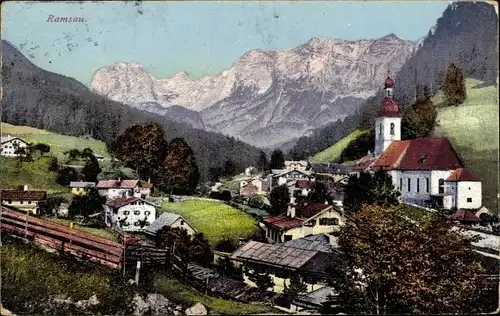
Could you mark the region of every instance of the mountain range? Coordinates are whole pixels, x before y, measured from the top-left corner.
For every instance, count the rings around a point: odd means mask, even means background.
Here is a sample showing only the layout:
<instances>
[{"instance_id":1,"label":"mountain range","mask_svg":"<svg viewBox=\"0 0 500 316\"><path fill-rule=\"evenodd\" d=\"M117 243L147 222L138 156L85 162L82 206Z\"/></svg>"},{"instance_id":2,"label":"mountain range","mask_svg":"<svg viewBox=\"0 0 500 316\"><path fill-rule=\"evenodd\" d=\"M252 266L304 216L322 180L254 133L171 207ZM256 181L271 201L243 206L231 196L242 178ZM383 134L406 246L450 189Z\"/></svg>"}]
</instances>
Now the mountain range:
<instances>
[{"instance_id":1,"label":"mountain range","mask_svg":"<svg viewBox=\"0 0 500 316\"><path fill-rule=\"evenodd\" d=\"M376 92L388 72L397 72L411 55L417 43L400 39L393 33L378 39L350 41L315 38L295 48L279 51L252 50L242 56L228 69L215 76L193 78L184 72L177 73L172 78L160 79L151 75L143 65L121 62L100 69L95 73L91 82L92 91L113 100L151 112L161 114L184 122L198 128L230 135L256 146L272 148L309 133L316 128L337 120L341 120L356 113L361 103Z\"/></svg>"}]
</instances>

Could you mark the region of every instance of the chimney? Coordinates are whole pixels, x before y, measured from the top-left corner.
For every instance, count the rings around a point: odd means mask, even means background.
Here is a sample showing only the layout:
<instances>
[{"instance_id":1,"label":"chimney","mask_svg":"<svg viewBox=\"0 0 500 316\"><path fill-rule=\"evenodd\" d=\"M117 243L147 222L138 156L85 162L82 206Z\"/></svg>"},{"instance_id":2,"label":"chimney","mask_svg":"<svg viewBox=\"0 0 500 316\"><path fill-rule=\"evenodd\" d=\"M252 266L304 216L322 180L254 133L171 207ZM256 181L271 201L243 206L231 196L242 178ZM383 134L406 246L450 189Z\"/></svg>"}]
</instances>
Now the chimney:
<instances>
[{"instance_id":1,"label":"chimney","mask_svg":"<svg viewBox=\"0 0 500 316\"><path fill-rule=\"evenodd\" d=\"M25 184L23 187L23 191L28 191L29 187L28 184Z\"/></svg>"},{"instance_id":2,"label":"chimney","mask_svg":"<svg viewBox=\"0 0 500 316\"><path fill-rule=\"evenodd\" d=\"M293 218L295 217L295 213L296 209L295 210L295 205L290 205L288 206L287 215L288 217Z\"/></svg>"},{"instance_id":3,"label":"chimney","mask_svg":"<svg viewBox=\"0 0 500 316\"><path fill-rule=\"evenodd\" d=\"M151 183L151 178L149 176L148 181L148 183Z\"/></svg>"},{"instance_id":4,"label":"chimney","mask_svg":"<svg viewBox=\"0 0 500 316\"><path fill-rule=\"evenodd\" d=\"M328 200L325 199L325 205L329 205Z\"/></svg>"}]
</instances>

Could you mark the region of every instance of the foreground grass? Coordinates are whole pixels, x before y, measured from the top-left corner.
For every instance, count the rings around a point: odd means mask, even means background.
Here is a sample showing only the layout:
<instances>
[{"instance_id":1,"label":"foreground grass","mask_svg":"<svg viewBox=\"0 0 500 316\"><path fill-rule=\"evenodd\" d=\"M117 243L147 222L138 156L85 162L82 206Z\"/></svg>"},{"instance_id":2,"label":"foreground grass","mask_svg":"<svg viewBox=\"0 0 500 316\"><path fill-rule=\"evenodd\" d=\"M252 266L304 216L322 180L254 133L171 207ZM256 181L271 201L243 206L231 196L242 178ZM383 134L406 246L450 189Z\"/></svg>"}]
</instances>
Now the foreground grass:
<instances>
[{"instance_id":1,"label":"foreground grass","mask_svg":"<svg viewBox=\"0 0 500 316\"><path fill-rule=\"evenodd\" d=\"M369 131L355 130L347 136L340 140L336 143L328 148L316 154L312 159L313 162L318 163L330 163L336 161L340 158L342 152L351 142L355 140L362 135L369 133Z\"/></svg>"},{"instance_id":2,"label":"foreground grass","mask_svg":"<svg viewBox=\"0 0 500 316\"><path fill-rule=\"evenodd\" d=\"M2 122L1 125L2 134L8 134L20 137L24 139L28 142L37 143L45 143L51 147L51 154L61 158L63 157L63 152L76 148L79 149L90 148L94 153L105 157L109 157L105 143L101 141L80 137L69 136L53 133L48 131L26 126L18 126Z\"/></svg>"},{"instance_id":3,"label":"foreground grass","mask_svg":"<svg viewBox=\"0 0 500 316\"><path fill-rule=\"evenodd\" d=\"M208 239L213 247L220 241L224 239L236 240L239 238L249 238L256 230L256 222L252 217L244 212L218 201L191 200L177 203L165 202L162 206L165 212L170 212L182 215L192 225Z\"/></svg>"},{"instance_id":4,"label":"foreground grass","mask_svg":"<svg viewBox=\"0 0 500 316\"><path fill-rule=\"evenodd\" d=\"M434 136L446 136L451 142L461 157L465 165L472 173L481 178L483 187L483 205L492 210L498 210L498 176L499 172L498 165L499 136L498 125L499 118L498 95L498 88L494 86L475 88L483 82L469 78L466 82L467 98L464 103L456 107L442 107L444 98L442 90L433 97L433 103L439 106L437 119L438 125L434 131Z\"/></svg>"},{"instance_id":5,"label":"foreground grass","mask_svg":"<svg viewBox=\"0 0 500 316\"><path fill-rule=\"evenodd\" d=\"M91 263L75 261L66 256L62 257L12 239L2 236L1 256L2 298L3 305L14 313L28 315L44 315L44 305L50 297L57 295L64 295L75 300L86 300L95 294L104 305L100 307L100 311L106 314L114 313L124 307L125 302L129 299L130 294L122 281L118 272L109 270ZM65 312L59 311L61 316ZM55 310L48 313L53 314Z\"/></svg>"},{"instance_id":6,"label":"foreground grass","mask_svg":"<svg viewBox=\"0 0 500 316\"><path fill-rule=\"evenodd\" d=\"M45 190L50 193L59 193L68 192L69 189L56 183L55 180L55 174L48 171L50 157L43 157L34 161L28 162L19 162L18 159L10 158L0 157L1 171L0 184L1 188L14 189L25 184L28 184L30 189L37 190Z\"/></svg>"},{"instance_id":7,"label":"foreground grass","mask_svg":"<svg viewBox=\"0 0 500 316\"><path fill-rule=\"evenodd\" d=\"M178 281L167 276L158 274L155 277L153 286L154 290L168 298L177 304L188 305L193 305L197 302L200 302L208 308L211 314L241 315L242 314L276 314L277 310L269 306L266 306L254 304L248 304L217 298L203 294L189 287L184 285Z\"/></svg>"},{"instance_id":8,"label":"foreground grass","mask_svg":"<svg viewBox=\"0 0 500 316\"><path fill-rule=\"evenodd\" d=\"M93 228L78 224L68 219L61 218L47 217L49 218L44 218L53 222L67 226L68 228L70 227L70 223L74 223L73 228L76 230L87 233L113 241L118 241L118 239L116 235L110 230L105 229Z\"/></svg>"}]
</instances>

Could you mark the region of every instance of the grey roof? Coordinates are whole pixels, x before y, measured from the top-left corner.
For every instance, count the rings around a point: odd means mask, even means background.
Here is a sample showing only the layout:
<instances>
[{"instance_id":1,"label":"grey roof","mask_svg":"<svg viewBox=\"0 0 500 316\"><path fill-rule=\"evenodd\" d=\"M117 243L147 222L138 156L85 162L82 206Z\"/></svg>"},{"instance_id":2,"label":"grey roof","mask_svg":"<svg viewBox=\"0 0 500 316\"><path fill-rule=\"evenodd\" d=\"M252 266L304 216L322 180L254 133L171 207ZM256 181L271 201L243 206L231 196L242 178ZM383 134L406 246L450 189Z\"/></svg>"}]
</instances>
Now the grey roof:
<instances>
[{"instance_id":1,"label":"grey roof","mask_svg":"<svg viewBox=\"0 0 500 316\"><path fill-rule=\"evenodd\" d=\"M307 294L308 295L300 296L297 300L297 301L308 302L306 303L312 304L320 307L323 302L327 301L328 295L330 295L335 296L336 294L333 289L333 288L326 286L314 291Z\"/></svg>"},{"instance_id":2,"label":"grey roof","mask_svg":"<svg viewBox=\"0 0 500 316\"><path fill-rule=\"evenodd\" d=\"M247 261L251 261L294 269L299 269L306 265L310 260L319 253L316 251L288 247L282 244L267 244L254 241L250 241L235 251L231 256L232 259Z\"/></svg>"},{"instance_id":3,"label":"grey roof","mask_svg":"<svg viewBox=\"0 0 500 316\"><path fill-rule=\"evenodd\" d=\"M145 233L153 234L154 235L161 229L166 226L169 226L173 224L177 219L182 218L182 216L177 214L171 213L163 213L153 222L145 229Z\"/></svg>"},{"instance_id":4,"label":"grey roof","mask_svg":"<svg viewBox=\"0 0 500 316\"><path fill-rule=\"evenodd\" d=\"M2 143L7 142L12 140L17 139L18 139L25 143L27 142L25 141L21 138L16 136L6 135L8 136L0 136L0 143L4 144Z\"/></svg>"},{"instance_id":5,"label":"grey roof","mask_svg":"<svg viewBox=\"0 0 500 316\"><path fill-rule=\"evenodd\" d=\"M88 186L93 187L95 187L96 183L92 182L74 181L75 182L70 182L70 187L79 188L84 188Z\"/></svg>"},{"instance_id":6,"label":"grey roof","mask_svg":"<svg viewBox=\"0 0 500 316\"><path fill-rule=\"evenodd\" d=\"M332 164L316 163L312 163L311 166L312 170L316 173L338 174L348 174L350 170L349 171L349 167L343 164Z\"/></svg>"},{"instance_id":7,"label":"grey roof","mask_svg":"<svg viewBox=\"0 0 500 316\"><path fill-rule=\"evenodd\" d=\"M324 234L316 234L318 235L313 235L284 242L282 245L295 248L322 252L331 253L335 252L335 246L330 243L330 237Z\"/></svg>"}]
</instances>

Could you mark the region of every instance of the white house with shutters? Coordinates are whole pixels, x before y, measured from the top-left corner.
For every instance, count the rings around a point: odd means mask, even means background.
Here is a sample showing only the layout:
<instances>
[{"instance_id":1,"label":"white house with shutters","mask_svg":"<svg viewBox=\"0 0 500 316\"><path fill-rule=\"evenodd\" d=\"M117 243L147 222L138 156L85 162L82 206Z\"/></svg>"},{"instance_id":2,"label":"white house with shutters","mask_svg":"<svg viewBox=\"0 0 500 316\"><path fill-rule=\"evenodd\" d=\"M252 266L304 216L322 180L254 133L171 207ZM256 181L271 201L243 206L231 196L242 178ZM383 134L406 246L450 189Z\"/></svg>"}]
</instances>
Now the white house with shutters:
<instances>
[{"instance_id":1,"label":"white house with shutters","mask_svg":"<svg viewBox=\"0 0 500 316\"><path fill-rule=\"evenodd\" d=\"M21 138L17 137L13 137L10 135L6 135L8 136L1 136L1 143L0 156L5 157L9 157L13 158L18 156L20 155L15 152L19 148L26 148L29 144Z\"/></svg>"},{"instance_id":2,"label":"white house with shutters","mask_svg":"<svg viewBox=\"0 0 500 316\"><path fill-rule=\"evenodd\" d=\"M142 231L156 220L156 207L151 203L143 199L136 197L121 197L106 201L104 206L105 218L105 222L106 226L120 229L124 231L128 231L133 232Z\"/></svg>"}]
</instances>

